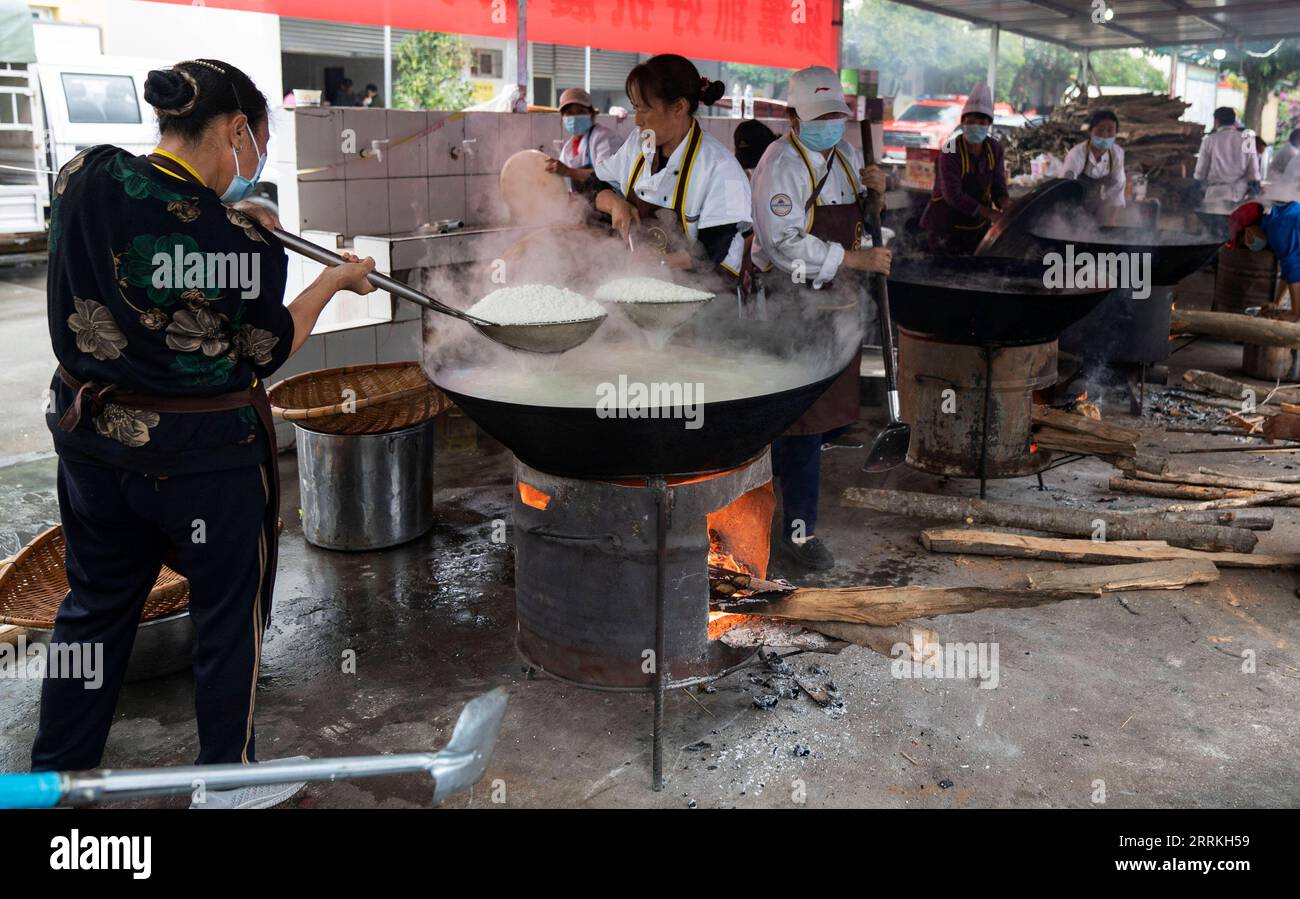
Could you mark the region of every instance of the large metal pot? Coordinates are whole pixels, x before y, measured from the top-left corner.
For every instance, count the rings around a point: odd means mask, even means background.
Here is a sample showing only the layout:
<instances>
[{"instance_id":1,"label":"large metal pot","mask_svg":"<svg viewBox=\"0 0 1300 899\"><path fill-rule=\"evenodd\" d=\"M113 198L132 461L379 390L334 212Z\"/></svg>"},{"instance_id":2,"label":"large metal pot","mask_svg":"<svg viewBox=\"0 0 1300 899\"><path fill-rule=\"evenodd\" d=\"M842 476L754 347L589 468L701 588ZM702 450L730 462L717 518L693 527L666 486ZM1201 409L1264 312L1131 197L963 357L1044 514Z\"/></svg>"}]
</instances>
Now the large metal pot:
<instances>
[{"instance_id":1,"label":"large metal pot","mask_svg":"<svg viewBox=\"0 0 1300 899\"><path fill-rule=\"evenodd\" d=\"M191 668L194 628L189 612L185 610L163 617L141 622L137 631L125 674L126 682L137 682L165 676ZM40 643L48 646L52 636L52 629L26 628L26 638L30 644Z\"/></svg>"},{"instance_id":2,"label":"large metal pot","mask_svg":"<svg viewBox=\"0 0 1300 899\"><path fill-rule=\"evenodd\" d=\"M304 536L312 544L326 549L351 550L375 550L401 544L425 533L433 524L433 487L434 423L429 421L411 427L383 433L350 435L320 433L296 424L296 432Z\"/></svg>"}]
</instances>

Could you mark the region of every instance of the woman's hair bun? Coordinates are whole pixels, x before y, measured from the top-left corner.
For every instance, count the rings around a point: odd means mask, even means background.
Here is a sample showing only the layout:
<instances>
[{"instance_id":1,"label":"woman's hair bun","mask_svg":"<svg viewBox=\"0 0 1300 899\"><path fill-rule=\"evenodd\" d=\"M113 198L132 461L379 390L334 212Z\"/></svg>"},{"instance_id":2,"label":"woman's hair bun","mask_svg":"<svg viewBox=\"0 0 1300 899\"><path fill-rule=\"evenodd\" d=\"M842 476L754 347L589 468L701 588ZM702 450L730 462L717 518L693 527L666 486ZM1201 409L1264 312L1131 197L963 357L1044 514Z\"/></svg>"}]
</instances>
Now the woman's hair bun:
<instances>
[{"instance_id":1,"label":"woman's hair bun","mask_svg":"<svg viewBox=\"0 0 1300 899\"><path fill-rule=\"evenodd\" d=\"M193 77L178 68L165 70L151 70L147 76L144 88L144 96L147 102L161 113L174 116L182 116L192 110L198 95L198 86Z\"/></svg>"},{"instance_id":2,"label":"woman's hair bun","mask_svg":"<svg viewBox=\"0 0 1300 899\"><path fill-rule=\"evenodd\" d=\"M725 91L725 85L721 80L709 82L707 78L702 80L700 101L706 105L712 105L722 98Z\"/></svg>"}]
</instances>

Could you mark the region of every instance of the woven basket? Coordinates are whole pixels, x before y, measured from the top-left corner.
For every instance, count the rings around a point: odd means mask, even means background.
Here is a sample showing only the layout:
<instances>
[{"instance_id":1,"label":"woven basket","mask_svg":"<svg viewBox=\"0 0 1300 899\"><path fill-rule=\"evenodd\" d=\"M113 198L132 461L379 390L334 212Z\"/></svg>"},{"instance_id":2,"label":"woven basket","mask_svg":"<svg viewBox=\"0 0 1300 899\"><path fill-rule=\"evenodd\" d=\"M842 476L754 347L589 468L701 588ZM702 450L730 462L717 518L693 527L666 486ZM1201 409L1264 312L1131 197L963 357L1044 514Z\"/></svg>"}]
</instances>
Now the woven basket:
<instances>
[{"instance_id":1,"label":"woven basket","mask_svg":"<svg viewBox=\"0 0 1300 899\"><path fill-rule=\"evenodd\" d=\"M417 362L397 362L349 366L304 373L279 382L269 389L269 397L276 417L322 433L337 434L374 434L410 427L432 419L450 407L451 401L426 378Z\"/></svg>"},{"instance_id":2,"label":"woven basket","mask_svg":"<svg viewBox=\"0 0 1300 899\"><path fill-rule=\"evenodd\" d=\"M13 557L12 562L0 570L0 623L32 628L52 629L60 605L69 590L65 569L65 545L61 526L56 525L36 537ZM164 565L142 611L141 620L147 621L168 616L186 610L189 598L189 583L186 578Z\"/></svg>"}]
</instances>

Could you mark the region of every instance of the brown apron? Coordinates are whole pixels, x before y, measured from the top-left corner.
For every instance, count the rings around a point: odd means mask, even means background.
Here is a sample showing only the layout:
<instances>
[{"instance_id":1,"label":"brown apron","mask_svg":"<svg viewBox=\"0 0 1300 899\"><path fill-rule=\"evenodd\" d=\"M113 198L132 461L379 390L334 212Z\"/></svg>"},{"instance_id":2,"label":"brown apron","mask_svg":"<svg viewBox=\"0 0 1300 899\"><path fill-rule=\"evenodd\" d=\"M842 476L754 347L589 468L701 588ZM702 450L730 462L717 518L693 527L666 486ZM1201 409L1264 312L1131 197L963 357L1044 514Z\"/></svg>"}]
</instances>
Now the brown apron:
<instances>
[{"instance_id":1,"label":"brown apron","mask_svg":"<svg viewBox=\"0 0 1300 899\"><path fill-rule=\"evenodd\" d=\"M860 370L862 354L860 347L847 366L805 414L784 433L788 436L799 436L823 433L855 423L860 415ZM839 244L848 250L861 248L863 232L863 213L858 203L813 206L830 171L828 166L827 175L817 184L805 210L813 209L813 221L809 232L815 237ZM802 301L815 301L822 292L813 290L809 287L801 287L799 295ZM841 267L842 276L851 277L856 274Z\"/></svg>"},{"instance_id":2,"label":"brown apron","mask_svg":"<svg viewBox=\"0 0 1300 899\"><path fill-rule=\"evenodd\" d=\"M969 216L950 206L943 197L937 181L922 222L930 237L929 246L932 253L950 255L972 255L992 224L980 214ZM990 205L996 159L987 138L981 145L977 154L973 154L963 136L956 141L957 160L961 167L961 191L984 206ZM985 165L981 166L979 156L984 157Z\"/></svg>"}]
</instances>

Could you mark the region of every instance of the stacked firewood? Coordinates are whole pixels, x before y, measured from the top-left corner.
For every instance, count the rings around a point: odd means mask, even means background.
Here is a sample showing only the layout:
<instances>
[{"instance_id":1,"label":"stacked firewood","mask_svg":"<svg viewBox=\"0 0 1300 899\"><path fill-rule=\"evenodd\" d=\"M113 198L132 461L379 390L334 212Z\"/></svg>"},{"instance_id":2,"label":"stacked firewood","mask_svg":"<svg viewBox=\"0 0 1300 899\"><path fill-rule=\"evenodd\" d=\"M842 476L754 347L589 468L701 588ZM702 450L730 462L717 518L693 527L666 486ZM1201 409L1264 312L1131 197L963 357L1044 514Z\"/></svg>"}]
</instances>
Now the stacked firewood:
<instances>
[{"instance_id":1,"label":"stacked firewood","mask_svg":"<svg viewBox=\"0 0 1300 899\"><path fill-rule=\"evenodd\" d=\"M1181 200L1190 185L1204 128L1198 123L1181 121L1180 117L1191 104L1162 94L1143 94L1106 96L1058 106L1041 126L1022 129L1006 142L1006 157L1012 174L1028 173L1032 159L1041 153L1048 153L1062 159L1069 150L1087 137L1087 122L1091 113L1099 109L1111 109L1120 120L1118 139L1126 154L1126 169L1130 174L1141 173L1148 177L1148 198L1159 198L1163 202Z\"/></svg>"}]
</instances>

